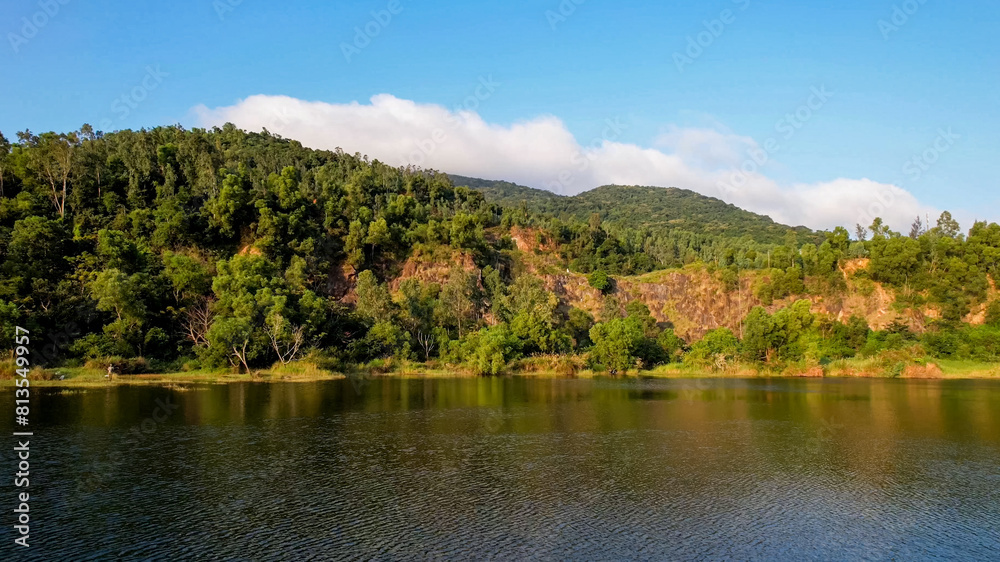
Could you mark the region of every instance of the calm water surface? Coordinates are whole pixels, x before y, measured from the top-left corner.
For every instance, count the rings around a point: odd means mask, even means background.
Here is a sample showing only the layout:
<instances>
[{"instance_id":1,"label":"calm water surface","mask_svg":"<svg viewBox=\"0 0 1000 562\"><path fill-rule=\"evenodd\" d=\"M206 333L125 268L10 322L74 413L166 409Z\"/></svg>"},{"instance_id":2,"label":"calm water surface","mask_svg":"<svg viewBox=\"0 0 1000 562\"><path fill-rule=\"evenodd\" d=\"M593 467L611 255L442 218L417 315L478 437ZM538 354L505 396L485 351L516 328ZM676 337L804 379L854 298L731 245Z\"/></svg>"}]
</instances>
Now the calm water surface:
<instances>
[{"instance_id":1,"label":"calm water surface","mask_svg":"<svg viewBox=\"0 0 1000 562\"><path fill-rule=\"evenodd\" d=\"M504 379L339 381L304 384L238 384L177 389L125 387L83 391L35 390L31 447L31 550L13 550L10 528L15 489L5 474L3 559L317 560L334 559L840 559L845 560L1000 559L1000 384L988 381L808 380L540 380ZM2 464L13 473L12 436ZM6 415L0 426L8 435L16 429ZM13 392L5 391L0 400L13 404Z\"/></svg>"}]
</instances>

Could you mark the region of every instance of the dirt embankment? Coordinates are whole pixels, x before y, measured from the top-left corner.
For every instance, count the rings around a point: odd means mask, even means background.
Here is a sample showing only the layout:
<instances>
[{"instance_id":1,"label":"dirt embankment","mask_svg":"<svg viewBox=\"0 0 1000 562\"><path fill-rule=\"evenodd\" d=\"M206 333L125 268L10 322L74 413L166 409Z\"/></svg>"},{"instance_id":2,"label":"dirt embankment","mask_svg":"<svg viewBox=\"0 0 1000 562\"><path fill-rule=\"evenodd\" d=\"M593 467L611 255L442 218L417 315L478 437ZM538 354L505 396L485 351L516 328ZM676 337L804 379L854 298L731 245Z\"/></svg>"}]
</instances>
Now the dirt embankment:
<instances>
[{"instance_id":1,"label":"dirt embankment","mask_svg":"<svg viewBox=\"0 0 1000 562\"><path fill-rule=\"evenodd\" d=\"M638 300L646 304L657 321L672 324L680 337L692 342L715 328L728 327L740 336L743 319L752 309L762 303L754 294L755 287L766 280L766 274L758 271L743 271L737 288L728 289L719 278L704 267L690 266L678 270L660 271L641 276L615 278L614 295L623 311L628 302ZM771 313L800 299L812 301L812 312L845 321L855 314L865 318L873 329L883 329L898 320L921 333L940 312L934 307L898 310L895 291L858 274L868 267L868 259L846 261L841 268L848 290L834 295L798 295L776 301L766 307ZM556 294L564 309L580 308L600 319L605 306L605 296L589 285L587 276L571 272L547 258L536 232L530 229L514 229L511 235L521 252L524 270L540 277L548 290ZM396 291L405 279L416 279L425 282L444 284L455 266L467 271L478 271L471 255L460 251L448 250L412 257L404 263L400 275L390 282L390 289ZM344 286L343 301L351 302L355 274L349 267L337 272L338 284ZM975 324L984 322L985 305L974 308L965 321ZM991 286L990 299L998 297L996 289Z\"/></svg>"},{"instance_id":2,"label":"dirt embankment","mask_svg":"<svg viewBox=\"0 0 1000 562\"><path fill-rule=\"evenodd\" d=\"M416 279L423 283L432 283L443 284L447 283L452 270L457 267L465 271L479 271L471 255L460 251L454 251L447 257L438 256L434 258L415 256L408 259L403 265L401 274L389 284L391 291L397 291L402 282L409 279Z\"/></svg>"},{"instance_id":3,"label":"dirt embankment","mask_svg":"<svg viewBox=\"0 0 1000 562\"><path fill-rule=\"evenodd\" d=\"M739 335L742 321L751 310L762 303L754 294L754 286L767 279L763 272L746 271L741 274L739 288L727 289L719 279L705 268L689 267L680 270L655 272L644 276L617 278L614 294L623 306L633 300L643 301L658 321L672 323L678 335L690 341L701 337L709 331L721 327L728 327ZM894 289L857 275L868 267L869 259L845 261L841 269L848 289L837 295L796 295L774 302L765 308L771 313L800 299L812 301L812 312L843 321L855 315L865 318L873 329L884 329L894 322L903 322L919 333L925 331L933 319L940 317L940 311L934 306L900 310L896 305L896 293ZM581 308L598 317L604 306L604 297L588 284L586 276L567 272L556 275L541 274L548 289L554 292L566 305ZM965 319L969 324L984 323L986 304L980 304ZM997 292L991 281L990 300L997 298Z\"/></svg>"}]
</instances>

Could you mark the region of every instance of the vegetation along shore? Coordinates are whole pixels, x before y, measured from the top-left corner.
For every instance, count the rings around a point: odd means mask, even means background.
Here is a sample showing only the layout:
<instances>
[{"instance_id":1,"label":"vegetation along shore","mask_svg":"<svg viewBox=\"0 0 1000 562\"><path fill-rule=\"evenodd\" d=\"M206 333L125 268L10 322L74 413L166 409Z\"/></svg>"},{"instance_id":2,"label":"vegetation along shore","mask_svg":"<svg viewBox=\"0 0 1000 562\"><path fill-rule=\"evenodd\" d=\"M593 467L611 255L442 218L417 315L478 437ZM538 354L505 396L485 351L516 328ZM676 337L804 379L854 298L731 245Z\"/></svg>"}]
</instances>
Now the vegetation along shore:
<instances>
[{"instance_id":1,"label":"vegetation along shore","mask_svg":"<svg viewBox=\"0 0 1000 562\"><path fill-rule=\"evenodd\" d=\"M0 135L0 350L11 359L16 325L32 332L32 385L310 380L387 375L402 376L857 376L919 378L994 377L1000 373L1000 301L995 284L1000 265L1000 224L980 222L963 232L949 213L916 219L908 233L894 232L879 219L868 225L823 232L789 226L684 189L609 185L570 198L511 184L388 165L357 154L312 150L268 133L248 133L229 125L210 130L170 127L103 134L87 126L69 134L20 132L15 143ZM10 385L17 367L10 359L0 364L0 378Z\"/></svg>"}]
</instances>

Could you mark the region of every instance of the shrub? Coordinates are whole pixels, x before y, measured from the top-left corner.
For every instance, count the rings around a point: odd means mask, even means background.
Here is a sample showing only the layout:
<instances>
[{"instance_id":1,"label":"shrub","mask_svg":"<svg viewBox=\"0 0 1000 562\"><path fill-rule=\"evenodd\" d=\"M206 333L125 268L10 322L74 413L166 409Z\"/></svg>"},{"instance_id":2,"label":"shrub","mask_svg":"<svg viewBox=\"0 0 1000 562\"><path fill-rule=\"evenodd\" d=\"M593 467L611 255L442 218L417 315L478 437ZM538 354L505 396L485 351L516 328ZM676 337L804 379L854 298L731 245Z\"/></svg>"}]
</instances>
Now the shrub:
<instances>
[{"instance_id":1,"label":"shrub","mask_svg":"<svg viewBox=\"0 0 1000 562\"><path fill-rule=\"evenodd\" d=\"M711 366L722 367L734 358L739 350L739 341L729 328L720 328L709 332L700 340L694 344L686 357L686 361L701 366Z\"/></svg>"},{"instance_id":2,"label":"shrub","mask_svg":"<svg viewBox=\"0 0 1000 562\"><path fill-rule=\"evenodd\" d=\"M85 368L107 372L109 366L112 367L112 373L118 375L142 374L150 372L148 361L142 357L128 358L124 358L117 356L112 356L88 360L85 364Z\"/></svg>"},{"instance_id":3,"label":"shrub","mask_svg":"<svg viewBox=\"0 0 1000 562\"><path fill-rule=\"evenodd\" d=\"M609 292L612 287L612 283L611 280L606 272L602 270L597 270L589 275L588 280L590 286L598 290L603 294Z\"/></svg>"}]
</instances>

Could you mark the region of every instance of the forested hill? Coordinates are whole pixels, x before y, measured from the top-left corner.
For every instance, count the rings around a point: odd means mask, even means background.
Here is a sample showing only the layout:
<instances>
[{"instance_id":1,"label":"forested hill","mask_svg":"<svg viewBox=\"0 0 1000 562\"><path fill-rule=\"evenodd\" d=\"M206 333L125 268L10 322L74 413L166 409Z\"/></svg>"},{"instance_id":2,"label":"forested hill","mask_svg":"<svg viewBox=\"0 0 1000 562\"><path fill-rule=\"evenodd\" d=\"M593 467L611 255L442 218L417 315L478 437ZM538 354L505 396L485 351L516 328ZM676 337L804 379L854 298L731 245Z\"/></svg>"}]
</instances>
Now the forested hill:
<instances>
[{"instance_id":1,"label":"forested hill","mask_svg":"<svg viewBox=\"0 0 1000 562\"><path fill-rule=\"evenodd\" d=\"M750 212L715 198L705 196L690 190L675 188L612 185L604 186L570 197L507 182L449 175L455 185L467 186L482 192L488 201L507 207L526 206L529 211L548 214L563 218L586 220L594 213L598 213L603 220L636 229L645 227L654 230L679 230L705 235L739 238L746 236L762 244L782 244L790 230L794 230L802 241L814 240L821 244L823 236L805 227L791 227L777 223L768 217Z\"/></svg>"},{"instance_id":2,"label":"forested hill","mask_svg":"<svg viewBox=\"0 0 1000 562\"><path fill-rule=\"evenodd\" d=\"M682 360L701 366L726 365L738 359L758 365L798 362L811 367L835 359L901 351L920 357L922 345L939 357L1000 361L1000 224L976 223L966 235L947 212L933 226L916 224L910 237L890 230L878 219L853 242L844 228L821 234L792 230L722 202L679 189L605 187L572 198L456 177L458 185L436 171L393 167L357 154L309 149L292 140L226 126L210 130L169 127L102 134L87 126L70 133L20 131L13 143L0 133L0 357L0 380L12 378L16 326L46 346L32 353L32 365L96 368L97 373L230 367L246 373L306 358L327 370L377 364L388 359L470 366L475 372L497 374L524 358L581 356L595 369L616 371ZM838 318L844 310L864 312L871 299L881 312L899 311L900 323L871 325L865 317Z\"/></svg>"}]
</instances>

